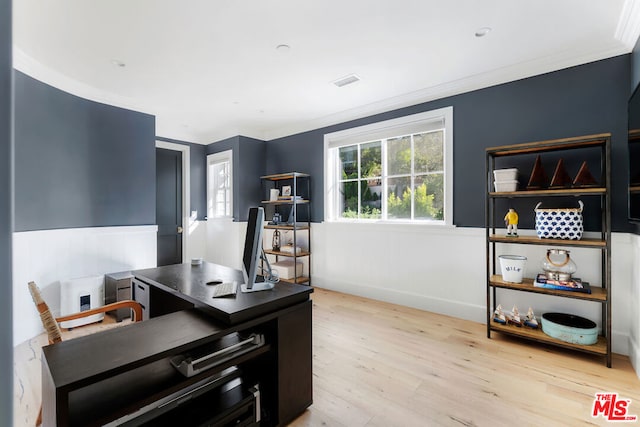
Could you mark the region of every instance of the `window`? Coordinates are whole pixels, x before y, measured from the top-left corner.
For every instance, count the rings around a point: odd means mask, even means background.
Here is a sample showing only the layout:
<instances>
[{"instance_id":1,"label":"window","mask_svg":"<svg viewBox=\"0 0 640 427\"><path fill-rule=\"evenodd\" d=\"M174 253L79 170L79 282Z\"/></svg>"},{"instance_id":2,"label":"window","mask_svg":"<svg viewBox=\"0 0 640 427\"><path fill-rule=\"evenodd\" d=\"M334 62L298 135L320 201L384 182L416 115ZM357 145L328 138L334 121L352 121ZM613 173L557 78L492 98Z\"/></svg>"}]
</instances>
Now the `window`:
<instances>
[{"instance_id":1,"label":"window","mask_svg":"<svg viewBox=\"0 0 640 427\"><path fill-rule=\"evenodd\" d=\"M452 130L453 108L446 108L325 135L326 219L330 220L395 221L426 222L452 224Z\"/></svg>"},{"instance_id":2,"label":"window","mask_svg":"<svg viewBox=\"0 0 640 427\"><path fill-rule=\"evenodd\" d=\"M232 218L232 186L233 182L232 167L232 150L214 154L207 156L207 189L208 193L207 204L207 212L208 218Z\"/></svg>"}]
</instances>

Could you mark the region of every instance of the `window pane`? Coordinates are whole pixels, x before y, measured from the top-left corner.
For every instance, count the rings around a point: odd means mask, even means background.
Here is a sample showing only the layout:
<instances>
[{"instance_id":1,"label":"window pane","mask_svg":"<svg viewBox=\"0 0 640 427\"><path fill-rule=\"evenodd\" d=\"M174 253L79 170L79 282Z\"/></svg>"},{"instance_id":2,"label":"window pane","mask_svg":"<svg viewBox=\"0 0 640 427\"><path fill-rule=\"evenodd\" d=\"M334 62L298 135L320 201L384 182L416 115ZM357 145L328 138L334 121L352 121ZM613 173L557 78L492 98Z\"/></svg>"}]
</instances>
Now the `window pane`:
<instances>
[{"instance_id":1,"label":"window pane","mask_svg":"<svg viewBox=\"0 0 640 427\"><path fill-rule=\"evenodd\" d=\"M224 216L225 212L225 209L224 202L218 202L216 203L215 216L217 217Z\"/></svg>"},{"instance_id":2,"label":"window pane","mask_svg":"<svg viewBox=\"0 0 640 427\"><path fill-rule=\"evenodd\" d=\"M390 219L411 219L411 192L410 185L411 181L410 177L402 177L398 178L389 178L388 181L387 217Z\"/></svg>"},{"instance_id":3,"label":"window pane","mask_svg":"<svg viewBox=\"0 0 640 427\"><path fill-rule=\"evenodd\" d=\"M382 176L381 144L380 140L375 142L367 143L361 145L361 178L365 178L378 177Z\"/></svg>"},{"instance_id":4,"label":"window pane","mask_svg":"<svg viewBox=\"0 0 640 427\"><path fill-rule=\"evenodd\" d=\"M211 209L210 215L213 217L220 217L229 216L231 208L230 189L231 184L230 167L230 161L224 161L210 165L210 179L209 184L211 200L209 202Z\"/></svg>"},{"instance_id":5,"label":"window pane","mask_svg":"<svg viewBox=\"0 0 640 427\"><path fill-rule=\"evenodd\" d=\"M381 204L382 188L380 179L375 179L373 180L361 180L361 207L360 218L373 219L381 219Z\"/></svg>"},{"instance_id":6,"label":"window pane","mask_svg":"<svg viewBox=\"0 0 640 427\"><path fill-rule=\"evenodd\" d=\"M430 175L416 176L414 182L415 182L414 203L414 219L427 219L440 220L444 219L444 201L443 174L432 174Z\"/></svg>"},{"instance_id":7,"label":"window pane","mask_svg":"<svg viewBox=\"0 0 640 427\"><path fill-rule=\"evenodd\" d=\"M352 146L342 147L339 149L340 163L340 173L341 179L345 179L358 178L358 159L357 144Z\"/></svg>"},{"instance_id":8,"label":"window pane","mask_svg":"<svg viewBox=\"0 0 640 427\"><path fill-rule=\"evenodd\" d=\"M358 181L352 182L341 182L340 185L341 200L340 201L340 216L343 218L357 218L358 208Z\"/></svg>"},{"instance_id":9,"label":"window pane","mask_svg":"<svg viewBox=\"0 0 640 427\"><path fill-rule=\"evenodd\" d=\"M415 154L414 163L414 167L415 173L444 171L443 156L443 131L438 131L436 132L432 132L414 135L414 150Z\"/></svg>"},{"instance_id":10,"label":"window pane","mask_svg":"<svg viewBox=\"0 0 640 427\"><path fill-rule=\"evenodd\" d=\"M388 161L387 170L389 175L410 174L411 172L411 141L409 136L389 139L387 141L387 163Z\"/></svg>"}]
</instances>

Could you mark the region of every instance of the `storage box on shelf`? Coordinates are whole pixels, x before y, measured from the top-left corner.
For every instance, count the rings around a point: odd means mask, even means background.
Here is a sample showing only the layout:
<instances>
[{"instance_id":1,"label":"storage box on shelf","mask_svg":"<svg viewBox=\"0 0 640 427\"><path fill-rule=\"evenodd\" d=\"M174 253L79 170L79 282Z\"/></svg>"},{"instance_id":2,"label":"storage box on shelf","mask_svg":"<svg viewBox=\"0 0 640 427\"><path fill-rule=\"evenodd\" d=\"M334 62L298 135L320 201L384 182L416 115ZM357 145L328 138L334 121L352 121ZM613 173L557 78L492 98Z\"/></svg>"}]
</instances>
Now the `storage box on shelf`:
<instances>
[{"instance_id":1,"label":"storage box on shelf","mask_svg":"<svg viewBox=\"0 0 640 427\"><path fill-rule=\"evenodd\" d=\"M496 192L505 192L516 191L518 186L518 168L510 168L508 169L498 169L493 171L494 179L494 187Z\"/></svg>"},{"instance_id":2,"label":"storage box on shelf","mask_svg":"<svg viewBox=\"0 0 640 427\"><path fill-rule=\"evenodd\" d=\"M266 198L261 202L265 206L267 223L264 228L280 235L280 245L275 247L272 244L273 239L269 239L266 235L263 241L264 252L279 264L284 261L291 262L291 268L282 270L288 273L289 269L293 274L280 275L280 280L294 283L311 285L311 275L310 190L310 175L298 172L291 172L278 174L262 176L261 181ZM303 221L299 221L302 213ZM294 269L293 266L303 265ZM278 271L282 267L277 267Z\"/></svg>"},{"instance_id":3,"label":"storage box on shelf","mask_svg":"<svg viewBox=\"0 0 640 427\"><path fill-rule=\"evenodd\" d=\"M487 191L485 219L486 233L487 272L486 281L486 313L487 335L490 339L492 331L515 336L534 341L603 356L606 360L606 365L611 368L611 202L610 197L610 133L587 136L486 148L486 187ZM599 251L601 260L600 282L591 287L591 293L584 293L538 287L534 286L534 278L526 278L520 283L512 283L505 281L498 273L496 243L519 245L557 246L587 248ZM497 292L501 289L526 292L597 303L602 306L602 332L593 345L574 344L546 335L541 328L533 329L494 322L493 313L498 303ZM549 197L559 201L565 198L575 204L575 198L580 197L593 205L599 203L601 228L599 236L572 240L553 238L541 238L533 236L508 236L497 232L498 223L502 229L502 213L497 212L496 201L508 199L510 206L528 198L536 200L542 197ZM544 155L551 152L574 153L584 153L584 149L596 149L599 155L600 167L600 176L599 185L595 187L550 189L546 188L505 192L492 191L492 173L496 168L497 159L531 155ZM536 313L539 317L544 310L537 309ZM493 174L496 178L499 174Z\"/></svg>"}]
</instances>

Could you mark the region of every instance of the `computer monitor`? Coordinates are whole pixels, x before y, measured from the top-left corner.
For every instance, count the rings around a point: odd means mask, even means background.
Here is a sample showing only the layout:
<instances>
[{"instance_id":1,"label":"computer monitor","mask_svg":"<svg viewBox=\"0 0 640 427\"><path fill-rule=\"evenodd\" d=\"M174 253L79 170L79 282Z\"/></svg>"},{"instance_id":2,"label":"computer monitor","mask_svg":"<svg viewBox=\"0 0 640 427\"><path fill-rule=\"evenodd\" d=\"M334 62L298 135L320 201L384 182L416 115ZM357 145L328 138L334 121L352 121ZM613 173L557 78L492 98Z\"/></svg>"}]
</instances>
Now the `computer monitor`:
<instances>
[{"instance_id":1,"label":"computer monitor","mask_svg":"<svg viewBox=\"0 0 640 427\"><path fill-rule=\"evenodd\" d=\"M241 286L241 292L251 292L274 289L274 283L269 263L264 254L262 247L262 240L264 217L264 210L261 206L256 208L250 208L247 225L243 257L243 269L244 282ZM264 277L257 275L261 258L267 267L268 274Z\"/></svg>"}]
</instances>

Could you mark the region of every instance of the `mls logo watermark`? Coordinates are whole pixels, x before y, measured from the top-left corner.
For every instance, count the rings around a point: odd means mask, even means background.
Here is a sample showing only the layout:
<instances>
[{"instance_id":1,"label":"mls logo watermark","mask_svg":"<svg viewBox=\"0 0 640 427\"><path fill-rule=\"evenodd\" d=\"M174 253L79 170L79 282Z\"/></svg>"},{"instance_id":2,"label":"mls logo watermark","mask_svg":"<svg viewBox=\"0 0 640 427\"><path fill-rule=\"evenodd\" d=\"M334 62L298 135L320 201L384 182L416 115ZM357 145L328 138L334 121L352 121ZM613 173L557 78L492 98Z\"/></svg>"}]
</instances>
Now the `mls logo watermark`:
<instances>
[{"instance_id":1,"label":"mls logo watermark","mask_svg":"<svg viewBox=\"0 0 640 427\"><path fill-rule=\"evenodd\" d=\"M631 399L625 399L618 397L618 393L596 393L593 405L592 413L592 417L595 418L601 415L608 421L619 422L633 422L637 421L637 415L628 415L629 407L631 403Z\"/></svg>"}]
</instances>

